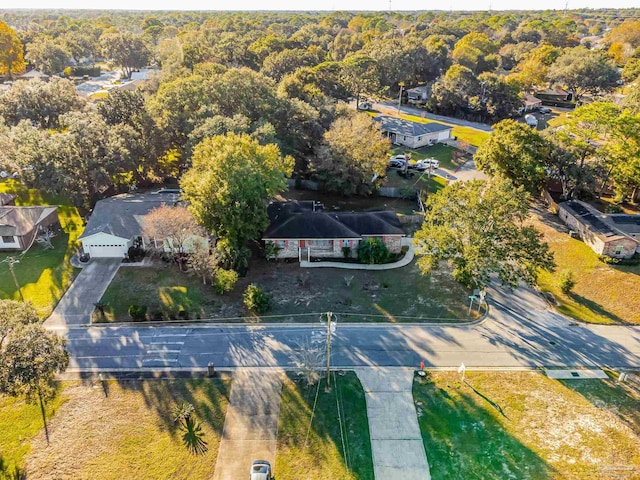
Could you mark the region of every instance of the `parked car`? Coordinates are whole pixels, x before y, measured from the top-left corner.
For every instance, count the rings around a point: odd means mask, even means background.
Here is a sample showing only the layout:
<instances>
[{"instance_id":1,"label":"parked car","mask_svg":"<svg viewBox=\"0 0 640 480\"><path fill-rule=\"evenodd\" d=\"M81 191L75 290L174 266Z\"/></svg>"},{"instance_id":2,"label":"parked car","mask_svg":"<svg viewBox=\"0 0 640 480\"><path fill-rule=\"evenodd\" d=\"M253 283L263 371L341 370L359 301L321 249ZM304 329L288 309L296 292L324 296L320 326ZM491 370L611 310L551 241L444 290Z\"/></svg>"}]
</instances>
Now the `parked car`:
<instances>
[{"instance_id":1,"label":"parked car","mask_svg":"<svg viewBox=\"0 0 640 480\"><path fill-rule=\"evenodd\" d=\"M360 102L358 106L358 109L367 111L372 109L372 104L368 102Z\"/></svg>"},{"instance_id":2,"label":"parked car","mask_svg":"<svg viewBox=\"0 0 640 480\"><path fill-rule=\"evenodd\" d=\"M439 168L439 161L435 159L432 158L428 159L421 160L408 167L420 171L425 171L430 168L435 169Z\"/></svg>"},{"instance_id":3,"label":"parked car","mask_svg":"<svg viewBox=\"0 0 640 480\"><path fill-rule=\"evenodd\" d=\"M181 194L181 189L177 188L162 188L158 190L150 193L152 194Z\"/></svg>"},{"instance_id":4,"label":"parked car","mask_svg":"<svg viewBox=\"0 0 640 480\"><path fill-rule=\"evenodd\" d=\"M273 480L273 478L270 463L265 460L257 460L252 463L250 474L250 480Z\"/></svg>"},{"instance_id":5,"label":"parked car","mask_svg":"<svg viewBox=\"0 0 640 480\"><path fill-rule=\"evenodd\" d=\"M406 155L398 155L391 157L388 162L388 167L400 168L404 167L405 164L407 160L405 156Z\"/></svg>"},{"instance_id":6,"label":"parked car","mask_svg":"<svg viewBox=\"0 0 640 480\"><path fill-rule=\"evenodd\" d=\"M539 112L543 114L547 114L552 113L552 109L548 107L544 107L544 106L539 108Z\"/></svg>"}]
</instances>

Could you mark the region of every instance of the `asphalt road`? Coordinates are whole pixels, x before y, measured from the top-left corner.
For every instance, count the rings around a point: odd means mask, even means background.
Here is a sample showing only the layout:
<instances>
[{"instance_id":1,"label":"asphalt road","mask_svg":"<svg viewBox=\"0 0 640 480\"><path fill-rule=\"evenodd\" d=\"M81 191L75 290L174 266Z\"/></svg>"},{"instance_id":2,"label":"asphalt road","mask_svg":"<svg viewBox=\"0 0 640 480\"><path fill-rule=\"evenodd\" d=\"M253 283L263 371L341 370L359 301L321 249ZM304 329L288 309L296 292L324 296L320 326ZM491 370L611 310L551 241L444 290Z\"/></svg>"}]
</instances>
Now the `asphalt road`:
<instances>
[{"instance_id":1,"label":"asphalt road","mask_svg":"<svg viewBox=\"0 0 640 480\"><path fill-rule=\"evenodd\" d=\"M490 292L490 315L483 321L474 325L447 326L394 324L340 324L338 316L338 327L332 342L332 365L336 367L395 366L418 366L422 360L429 367L452 368L463 362L470 367L495 368L607 366L621 368L640 368L640 326L606 326L578 324L548 310L538 295L528 289L520 289L513 294L497 290ZM209 324L164 326L136 325L80 328L72 327L66 333L71 358L70 370L160 369L204 369L210 361L218 368L240 367L292 367L291 353L315 341L324 349L324 327L317 325L223 325Z\"/></svg>"}]
</instances>

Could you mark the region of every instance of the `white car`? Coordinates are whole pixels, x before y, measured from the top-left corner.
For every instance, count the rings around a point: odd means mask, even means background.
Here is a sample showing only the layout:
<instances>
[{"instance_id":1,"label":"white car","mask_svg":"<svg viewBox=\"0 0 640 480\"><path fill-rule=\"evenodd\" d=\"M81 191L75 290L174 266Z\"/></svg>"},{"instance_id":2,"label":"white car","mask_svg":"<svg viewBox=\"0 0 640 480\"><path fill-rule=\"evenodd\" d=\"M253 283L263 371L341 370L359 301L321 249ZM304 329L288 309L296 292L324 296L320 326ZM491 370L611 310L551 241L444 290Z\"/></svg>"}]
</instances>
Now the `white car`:
<instances>
[{"instance_id":1,"label":"white car","mask_svg":"<svg viewBox=\"0 0 640 480\"><path fill-rule=\"evenodd\" d=\"M273 478L270 463L265 460L257 460L252 463L250 474L250 480L273 480Z\"/></svg>"},{"instance_id":2,"label":"white car","mask_svg":"<svg viewBox=\"0 0 640 480\"><path fill-rule=\"evenodd\" d=\"M413 168L420 171L424 171L431 168L431 169L435 169L439 168L440 165L438 160L431 158L429 159L424 159L417 162L413 165Z\"/></svg>"}]
</instances>

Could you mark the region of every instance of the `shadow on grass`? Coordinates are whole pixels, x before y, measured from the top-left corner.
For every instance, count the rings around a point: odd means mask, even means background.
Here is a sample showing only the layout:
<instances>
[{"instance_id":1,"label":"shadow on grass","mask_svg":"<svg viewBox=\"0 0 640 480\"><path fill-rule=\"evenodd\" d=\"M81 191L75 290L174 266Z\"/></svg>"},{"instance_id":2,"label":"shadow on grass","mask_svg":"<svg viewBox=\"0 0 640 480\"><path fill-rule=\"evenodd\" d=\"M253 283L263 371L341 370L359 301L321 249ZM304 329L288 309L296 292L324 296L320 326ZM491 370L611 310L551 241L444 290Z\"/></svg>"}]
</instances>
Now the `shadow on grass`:
<instances>
[{"instance_id":1,"label":"shadow on grass","mask_svg":"<svg viewBox=\"0 0 640 480\"><path fill-rule=\"evenodd\" d=\"M503 417L508 418L508 417L504 412L501 406L483 394L467 381L465 379L464 383L473 390L474 393L479 396L483 399L499 412Z\"/></svg>"},{"instance_id":2,"label":"shadow on grass","mask_svg":"<svg viewBox=\"0 0 640 480\"><path fill-rule=\"evenodd\" d=\"M631 324L620 317L606 310L603 306L592 300L590 300L578 294L572 292L567 295L573 300L573 301L589 309L593 312L604 317L608 318L614 322L618 324ZM560 312L563 309L559 308Z\"/></svg>"},{"instance_id":3,"label":"shadow on grass","mask_svg":"<svg viewBox=\"0 0 640 480\"><path fill-rule=\"evenodd\" d=\"M325 392L326 380L322 379L318 385L308 386L305 380L291 376L284 386L280 412L277 459L278 471L278 479L298 479L301 471L309 471L311 478L342 478L348 471L357 480L373 480L373 466L364 392L356 375L352 372L339 372L332 376L332 388L330 392Z\"/></svg>"},{"instance_id":4,"label":"shadow on grass","mask_svg":"<svg viewBox=\"0 0 640 480\"><path fill-rule=\"evenodd\" d=\"M422 437L428 456L432 478L445 479L464 479L501 480L505 478L554 478L555 470L533 451L511 435L499 419L507 417L495 403L474 389L474 394L466 393L462 383L450 394L428 379L414 382L413 391ZM477 401L476 392L492 407L486 408ZM497 416L494 410L502 414Z\"/></svg>"},{"instance_id":5,"label":"shadow on grass","mask_svg":"<svg viewBox=\"0 0 640 480\"><path fill-rule=\"evenodd\" d=\"M0 480L23 480L25 477L25 473L22 469L17 466L11 468L6 464L4 458L0 452Z\"/></svg>"}]
</instances>

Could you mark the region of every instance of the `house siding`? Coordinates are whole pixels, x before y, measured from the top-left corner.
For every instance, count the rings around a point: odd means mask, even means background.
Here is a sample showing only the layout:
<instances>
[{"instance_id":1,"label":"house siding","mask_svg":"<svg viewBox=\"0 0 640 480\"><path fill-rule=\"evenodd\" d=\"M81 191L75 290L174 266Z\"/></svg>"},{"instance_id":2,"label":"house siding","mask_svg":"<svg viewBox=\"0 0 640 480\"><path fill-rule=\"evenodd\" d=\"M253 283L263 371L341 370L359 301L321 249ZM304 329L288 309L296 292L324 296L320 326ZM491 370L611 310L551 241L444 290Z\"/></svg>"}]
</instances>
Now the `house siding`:
<instances>
[{"instance_id":1,"label":"house siding","mask_svg":"<svg viewBox=\"0 0 640 480\"><path fill-rule=\"evenodd\" d=\"M599 255L605 255L616 258L629 258L633 256L638 246L637 242L631 238L620 236L616 236L606 240L600 236L591 231L586 225L581 222L560 204L558 210L558 214L561 220L569 227L578 234L582 241L591 247L594 252ZM622 253L618 254L615 252L618 246L622 246Z\"/></svg>"},{"instance_id":2,"label":"house siding","mask_svg":"<svg viewBox=\"0 0 640 480\"><path fill-rule=\"evenodd\" d=\"M342 258L344 255L342 250L343 246L343 241L347 240L351 249L351 257L356 257L359 243L362 239L332 239L332 247L314 247L313 243L314 239L306 240L284 240L285 246L279 250L277 258L282 259L297 258L301 257L306 260L309 252L312 258ZM402 236L371 236L381 238L388 248L390 252L396 254L401 252L402 246ZM279 240L265 240L265 242L275 242ZM364 235L362 240L370 237Z\"/></svg>"}]
</instances>

